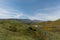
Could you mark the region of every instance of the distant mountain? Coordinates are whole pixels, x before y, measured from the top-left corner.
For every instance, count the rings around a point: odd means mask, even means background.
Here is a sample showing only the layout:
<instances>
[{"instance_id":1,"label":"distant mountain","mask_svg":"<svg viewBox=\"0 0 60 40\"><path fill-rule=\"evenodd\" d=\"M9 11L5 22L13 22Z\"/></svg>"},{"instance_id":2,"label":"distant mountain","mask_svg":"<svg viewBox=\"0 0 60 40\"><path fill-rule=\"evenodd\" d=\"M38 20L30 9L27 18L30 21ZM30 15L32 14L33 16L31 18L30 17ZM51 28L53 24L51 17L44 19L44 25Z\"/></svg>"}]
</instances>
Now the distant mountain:
<instances>
[{"instance_id":1,"label":"distant mountain","mask_svg":"<svg viewBox=\"0 0 60 40\"><path fill-rule=\"evenodd\" d=\"M37 22L43 22L39 20L34 20L26 19L18 19L21 21L26 23Z\"/></svg>"},{"instance_id":2,"label":"distant mountain","mask_svg":"<svg viewBox=\"0 0 60 40\"><path fill-rule=\"evenodd\" d=\"M27 19L16 19L27 24L30 24L32 21L33 20Z\"/></svg>"},{"instance_id":3,"label":"distant mountain","mask_svg":"<svg viewBox=\"0 0 60 40\"><path fill-rule=\"evenodd\" d=\"M34 22L43 22L40 20L31 20Z\"/></svg>"},{"instance_id":4,"label":"distant mountain","mask_svg":"<svg viewBox=\"0 0 60 40\"><path fill-rule=\"evenodd\" d=\"M0 19L1 20L15 20L23 22L28 24L34 22L43 22L39 20L35 20L25 19Z\"/></svg>"}]
</instances>

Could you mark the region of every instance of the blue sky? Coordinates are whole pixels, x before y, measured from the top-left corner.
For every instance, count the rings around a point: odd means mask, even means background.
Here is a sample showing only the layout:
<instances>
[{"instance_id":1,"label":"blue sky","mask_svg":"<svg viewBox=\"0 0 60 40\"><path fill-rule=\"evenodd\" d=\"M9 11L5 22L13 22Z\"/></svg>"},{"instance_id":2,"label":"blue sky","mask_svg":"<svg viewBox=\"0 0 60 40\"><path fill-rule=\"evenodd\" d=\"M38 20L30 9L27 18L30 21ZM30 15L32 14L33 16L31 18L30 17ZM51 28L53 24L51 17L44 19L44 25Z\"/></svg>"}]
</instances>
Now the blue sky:
<instances>
[{"instance_id":1,"label":"blue sky","mask_svg":"<svg viewBox=\"0 0 60 40\"><path fill-rule=\"evenodd\" d=\"M5 17L5 19L10 18L15 18L22 19L20 18L25 19L39 20L56 20L60 18L60 0L0 0L0 19L4 19Z\"/></svg>"}]
</instances>

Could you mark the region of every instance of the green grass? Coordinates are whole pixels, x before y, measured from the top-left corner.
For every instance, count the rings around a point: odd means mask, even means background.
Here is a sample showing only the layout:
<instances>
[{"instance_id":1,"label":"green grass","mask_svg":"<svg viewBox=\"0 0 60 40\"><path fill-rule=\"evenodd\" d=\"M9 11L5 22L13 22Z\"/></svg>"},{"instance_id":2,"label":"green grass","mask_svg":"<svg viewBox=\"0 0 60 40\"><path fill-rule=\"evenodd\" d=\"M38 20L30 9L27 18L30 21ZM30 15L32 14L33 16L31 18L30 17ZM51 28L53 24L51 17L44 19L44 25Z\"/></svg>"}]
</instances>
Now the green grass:
<instances>
[{"instance_id":1,"label":"green grass","mask_svg":"<svg viewBox=\"0 0 60 40\"><path fill-rule=\"evenodd\" d=\"M11 20L4 20L0 21L0 40L35 40L37 39L33 37L33 33L31 31L31 33L26 29L28 28L27 25L19 21Z\"/></svg>"},{"instance_id":2,"label":"green grass","mask_svg":"<svg viewBox=\"0 0 60 40\"><path fill-rule=\"evenodd\" d=\"M0 40L36 40L34 38L23 34L22 35L18 35L15 33L5 29L4 30L1 26L0 29Z\"/></svg>"},{"instance_id":3,"label":"green grass","mask_svg":"<svg viewBox=\"0 0 60 40\"><path fill-rule=\"evenodd\" d=\"M14 20L16 21L12 20L3 20L1 21L0 22L0 40L60 40L60 34L52 32L48 32L40 29L38 28L36 28L36 31L29 30L28 27L29 29L28 25L25 24L19 21ZM41 36L37 37L35 36L35 32L39 32ZM33 26L32 28L34 28Z\"/></svg>"},{"instance_id":4,"label":"green grass","mask_svg":"<svg viewBox=\"0 0 60 40\"><path fill-rule=\"evenodd\" d=\"M46 32L47 31L43 32L42 36L45 32L45 37L44 39L47 40L60 40L60 34L52 32Z\"/></svg>"}]
</instances>

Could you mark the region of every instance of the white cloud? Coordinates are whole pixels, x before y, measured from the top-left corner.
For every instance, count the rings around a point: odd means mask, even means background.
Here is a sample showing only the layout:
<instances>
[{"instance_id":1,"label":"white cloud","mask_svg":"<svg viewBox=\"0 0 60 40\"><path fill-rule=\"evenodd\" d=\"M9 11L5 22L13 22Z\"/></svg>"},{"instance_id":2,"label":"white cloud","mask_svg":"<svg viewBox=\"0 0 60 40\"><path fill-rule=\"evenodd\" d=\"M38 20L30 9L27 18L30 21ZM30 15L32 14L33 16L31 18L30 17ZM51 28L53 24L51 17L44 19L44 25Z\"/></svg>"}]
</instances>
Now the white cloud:
<instances>
[{"instance_id":1,"label":"white cloud","mask_svg":"<svg viewBox=\"0 0 60 40\"><path fill-rule=\"evenodd\" d=\"M44 11L39 13L37 12L34 16L30 16L29 19L36 20L46 20L44 21L49 20L53 20L51 21L56 20L60 18L60 9L56 8L54 10L54 7L52 11L52 9L45 10L44 8L45 12L44 14Z\"/></svg>"},{"instance_id":2,"label":"white cloud","mask_svg":"<svg viewBox=\"0 0 60 40\"><path fill-rule=\"evenodd\" d=\"M15 11L17 10L8 9L0 8L0 19L4 19L13 18L19 18L23 16L23 13L21 12Z\"/></svg>"}]
</instances>

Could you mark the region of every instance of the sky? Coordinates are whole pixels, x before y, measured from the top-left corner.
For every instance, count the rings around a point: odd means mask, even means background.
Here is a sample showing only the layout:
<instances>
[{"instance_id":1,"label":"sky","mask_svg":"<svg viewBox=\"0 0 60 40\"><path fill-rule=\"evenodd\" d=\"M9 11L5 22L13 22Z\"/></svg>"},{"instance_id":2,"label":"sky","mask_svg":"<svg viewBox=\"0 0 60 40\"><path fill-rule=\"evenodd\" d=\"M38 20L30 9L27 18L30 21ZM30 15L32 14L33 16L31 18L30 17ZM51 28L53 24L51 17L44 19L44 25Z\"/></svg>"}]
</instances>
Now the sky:
<instances>
[{"instance_id":1,"label":"sky","mask_svg":"<svg viewBox=\"0 0 60 40\"><path fill-rule=\"evenodd\" d=\"M0 19L7 19L14 18L21 19L25 19L38 20L46 20L44 21L50 20L54 21L55 20L60 19L60 0L0 0Z\"/></svg>"}]
</instances>

